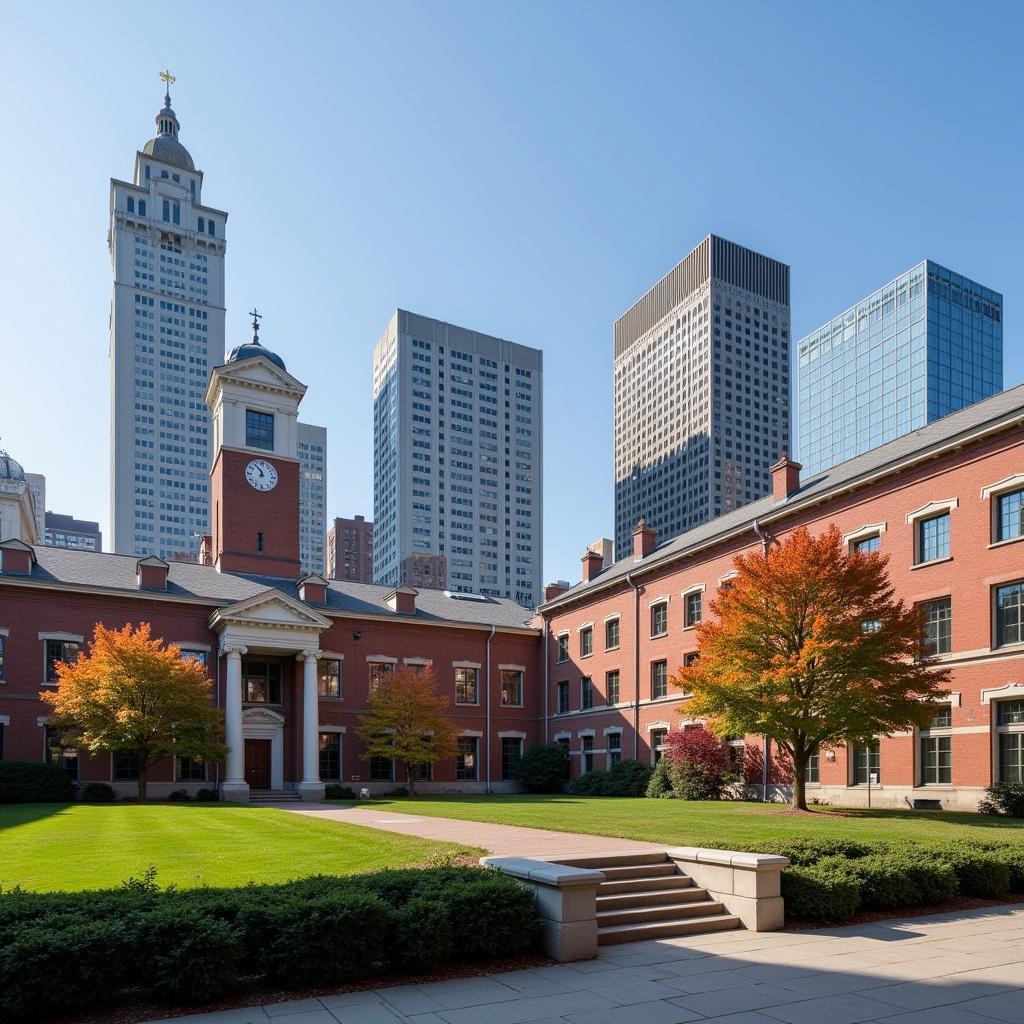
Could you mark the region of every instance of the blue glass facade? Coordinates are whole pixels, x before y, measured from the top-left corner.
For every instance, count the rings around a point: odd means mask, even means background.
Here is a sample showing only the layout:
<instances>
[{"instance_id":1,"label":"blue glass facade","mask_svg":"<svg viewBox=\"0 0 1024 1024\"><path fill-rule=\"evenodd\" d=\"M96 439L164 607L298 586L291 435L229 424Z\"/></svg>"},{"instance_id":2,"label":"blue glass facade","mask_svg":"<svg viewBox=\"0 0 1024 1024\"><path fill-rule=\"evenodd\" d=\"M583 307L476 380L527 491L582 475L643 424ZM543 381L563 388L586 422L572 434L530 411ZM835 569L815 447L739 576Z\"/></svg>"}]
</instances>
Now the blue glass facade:
<instances>
[{"instance_id":1,"label":"blue glass facade","mask_svg":"<svg viewBox=\"0 0 1024 1024\"><path fill-rule=\"evenodd\" d=\"M930 261L924 261L805 337L798 344L798 410L799 456L806 475L817 473L990 396L1002 390L1002 295Z\"/></svg>"}]
</instances>

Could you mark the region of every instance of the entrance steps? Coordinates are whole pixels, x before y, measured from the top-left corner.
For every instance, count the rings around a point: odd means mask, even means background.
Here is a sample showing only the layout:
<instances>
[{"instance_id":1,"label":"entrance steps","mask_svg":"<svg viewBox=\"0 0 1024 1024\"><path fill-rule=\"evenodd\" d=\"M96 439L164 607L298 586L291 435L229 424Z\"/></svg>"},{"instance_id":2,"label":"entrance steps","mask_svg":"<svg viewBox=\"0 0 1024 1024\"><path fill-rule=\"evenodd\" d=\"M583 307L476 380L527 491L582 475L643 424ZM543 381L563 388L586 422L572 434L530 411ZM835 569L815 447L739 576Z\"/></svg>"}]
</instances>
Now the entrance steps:
<instances>
[{"instance_id":1,"label":"entrance steps","mask_svg":"<svg viewBox=\"0 0 1024 1024\"><path fill-rule=\"evenodd\" d=\"M556 862L572 867L596 869L603 872L606 880L598 886L596 904L599 945L700 934L735 929L741 926L739 918L726 912L722 903L711 898L706 890L695 886L692 879L681 872L667 854L653 853L598 855L565 858Z\"/></svg>"},{"instance_id":2,"label":"entrance steps","mask_svg":"<svg viewBox=\"0 0 1024 1024\"><path fill-rule=\"evenodd\" d=\"M301 802L301 797L295 791L287 790L251 790L249 797L250 804L257 804L296 803Z\"/></svg>"}]
</instances>

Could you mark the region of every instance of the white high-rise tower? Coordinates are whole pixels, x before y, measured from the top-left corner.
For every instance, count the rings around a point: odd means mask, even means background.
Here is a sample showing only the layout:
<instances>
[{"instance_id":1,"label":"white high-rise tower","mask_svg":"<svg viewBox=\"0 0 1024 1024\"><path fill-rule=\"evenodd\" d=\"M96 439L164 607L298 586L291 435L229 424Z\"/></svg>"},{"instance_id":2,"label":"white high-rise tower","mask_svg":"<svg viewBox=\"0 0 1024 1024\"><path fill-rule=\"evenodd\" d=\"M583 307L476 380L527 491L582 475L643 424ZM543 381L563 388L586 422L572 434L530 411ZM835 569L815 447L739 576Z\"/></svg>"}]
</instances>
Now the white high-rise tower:
<instances>
[{"instance_id":1,"label":"white high-rise tower","mask_svg":"<svg viewBox=\"0 0 1024 1024\"><path fill-rule=\"evenodd\" d=\"M109 243L114 277L110 322L111 400L111 521L113 550L122 553L172 555L197 552L199 537L210 529L209 474L212 445L209 411L203 400L211 368L223 362L225 344L224 267L226 212L201 204L203 176L178 138L180 125L170 105L169 86L174 77L165 72L160 76L168 84L163 108L156 116L157 135L137 151L132 182L111 179Z\"/></svg>"}]
</instances>

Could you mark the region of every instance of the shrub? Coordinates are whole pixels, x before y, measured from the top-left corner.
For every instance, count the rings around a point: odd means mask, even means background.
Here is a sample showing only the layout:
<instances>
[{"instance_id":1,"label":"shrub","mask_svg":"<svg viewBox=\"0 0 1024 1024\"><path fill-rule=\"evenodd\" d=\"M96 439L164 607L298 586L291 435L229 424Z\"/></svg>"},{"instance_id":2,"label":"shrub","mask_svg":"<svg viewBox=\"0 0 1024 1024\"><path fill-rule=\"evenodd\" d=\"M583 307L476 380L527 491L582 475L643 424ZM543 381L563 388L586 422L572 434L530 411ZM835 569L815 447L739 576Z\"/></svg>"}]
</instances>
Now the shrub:
<instances>
[{"instance_id":1,"label":"shrub","mask_svg":"<svg viewBox=\"0 0 1024 1024\"><path fill-rule=\"evenodd\" d=\"M458 958L479 959L508 956L529 948L535 939L538 925L532 893L513 879L493 872L480 872L480 878L467 884L451 887L444 899L451 921L472 922L472 926L456 929L454 936L455 953Z\"/></svg>"},{"instance_id":2,"label":"shrub","mask_svg":"<svg viewBox=\"0 0 1024 1024\"><path fill-rule=\"evenodd\" d=\"M111 802L116 799L116 794L112 786L106 783L98 782L92 782L85 785L82 791L82 800L85 802L96 803Z\"/></svg>"},{"instance_id":3,"label":"shrub","mask_svg":"<svg viewBox=\"0 0 1024 1024\"><path fill-rule=\"evenodd\" d=\"M1018 818L1024 818L1024 783L1003 782L988 787L985 791L985 796L979 804L979 811L992 815L1003 815Z\"/></svg>"},{"instance_id":4,"label":"shrub","mask_svg":"<svg viewBox=\"0 0 1024 1024\"><path fill-rule=\"evenodd\" d=\"M823 837L803 837L788 839L765 839L747 847L752 851L788 857L794 866L809 866L829 857L857 858L876 853L896 852L901 848L893 844L878 842L868 842L839 837Z\"/></svg>"},{"instance_id":5,"label":"shrub","mask_svg":"<svg viewBox=\"0 0 1024 1024\"><path fill-rule=\"evenodd\" d=\"M55 764L7 760L0 760L0 804L39 802L72 802L75 797L75 785L64 770Z\"/></svg>"},{"instance_id":6,"label":"shrub","mask_svg":"<svg viewBox=\"0 0 1024 1024\"><path fill-rule=\"evenodd\" d=\"M673 789L671 772L672 764L670 758L662 757L654 767L645 794L649 798L671 798L675 796Z\"/></svg>"},{"instance_id":7,"label":"shrub","mask_svg":"<svg viewBox=\"0 0 1024 1024\"><path fill-rule=\"evenodd\" d=\"M1000 858L998 853L965 844L953 844L930 850L932 858L947 862L957 875L960 895L985 898L995 898L1008 891L1010 884L1010 869L1008 863ZM923 849L925 855L930 851Z\"/></svg>"},{"instance_id":8,"label":"shrub","mask_svg":"<svg viewBox=\"0 0 1024 1024\"><path fill-rule=\"evenodd\" d=\"M569 785L570 794L585 796L596 796L605 795L605 789L607 772L599 770L593 770L573 778Z\"/></svg>"},{"instance_id":9,"label":"shrub","mask_svg":"<svg viewBox=\"0 0 1024 1024\"><path fill-rule=\"evenodd\" d=\"M120 985L125 958L122 952L121 924L116 920L90 921L82 917L42 917L19 932L0 953L0 1004L7 1019L37 1021L61 1014L93 1008L107 1002Z\"/></svg>"},{"instance_id":10,"label":"shrub","mask_svg":"<svg viewBox=\"0 0 1024 1024\"><path fill-rule=\"evenodd\" d=\"M529 748L520 760L516 778L529 792L552 793L561 792L567 776L569 765L569 758L563 747L558 744L535 744Z\"/></svg>"},{"instance_id":11,"label":"shrub","mask_svg":"<svg viewBox=\"0 0 1024 1024\"><path fill-rule=\"evenodd\" d=\"M422 972L434 969L452 957L454 947L452 923L444 903L438 899L415 897L393 912L394 930L394 945L393 962L401 971Z\"/></svg>"},{"instance_id":12,"label":"shrub","mask_svg":"<svg viewBox=\"0 0 1024 1024\"><path fill-rule=\"evenodd\" d=\"M940 902L950 899L957 891L958 882L954 869L944 862L907 854L878 853L850 860L839 858L827 858L817 863L819 868L827 865L842 866L860 882L860 905L866 909L891 909Z\"/></svg>"},{"instance_id":13,"label":"shrub","mask_svg":"<svg viewBox=\"0 0 1024 1024\"><path fill-rule=\"evenodd\" d=\"M671 771L674 792L680 799L695 800L720 800L726 785L736 776L729 763L728 754L721 740L702 726L671 732L667 741L668 749L665 754L674 762Z\"/></svg>"},{"instance_id":14,"label":"shrub","mask_svg":"<svg viewBox=\"0 0 1024 1024\"><path fill-rule=\"evenodd\" d=\"M219 800L219 795L216 789L204 787L199 789L196 793L194 799L199 802L215 802Z\"/></svg>"},{"instance_id":15,"label":"shrub","mask_svg":"<svg viewBox=\"0 0 1024 1024\"><path fill-rule=\"evenodd\" d=\"M172 791L168 794L168 800L172 802L184 802L191 801L192 797L189 791L185 788Z\"/></svg>"},{"instance_id":16,"label":"shrub","mask_svg":"<svg viewBox=\"0 0 1024 1024\"><path fill-rule=\"evenodd\" d=\"M823 865L795 866L783 870L781 877L781 889L787 916L834 922L851 917L860 906L860 882L842 864L831 862Z\"/></svg>"},{"instance_id":17,"label":"shrub","mask_svg":"<svg viewBox=\"0 0 1024 1024\"><path fill-rule=\"evenodd\" d=\"M631 760L622 760L606 771L595 770L584 774L572 780L569 791L575 795L585 795L615 797L637 797L645 795L652 773L652 768L637 761Z\"/></svg>"},{"instance_id":18,"label":"shrub","mask_svg":"<svg viewBox=\"0 0 1024 1024\"><path fill-rule=\"evenodd\" d=\"M325 798L329 800L356 800L356 795L352 788L338 783L330 783L325 786Z\"/></svg>"},{"instance_id":19,"label":"shrub","mask_svg":"<svg viewBox=\"0 0 1024 1024\"><path fill-rule=\"evenodd\" d=\"M197 915L182 907L164 907L141 917L138 923L138 936L143 952L142 967L149 986L159 998L172 1003L186 1004L207 1002L223 995L235 984L238 974L238 946L236 932L226 922L207 916Z\"/></svg>"}]
</instances>

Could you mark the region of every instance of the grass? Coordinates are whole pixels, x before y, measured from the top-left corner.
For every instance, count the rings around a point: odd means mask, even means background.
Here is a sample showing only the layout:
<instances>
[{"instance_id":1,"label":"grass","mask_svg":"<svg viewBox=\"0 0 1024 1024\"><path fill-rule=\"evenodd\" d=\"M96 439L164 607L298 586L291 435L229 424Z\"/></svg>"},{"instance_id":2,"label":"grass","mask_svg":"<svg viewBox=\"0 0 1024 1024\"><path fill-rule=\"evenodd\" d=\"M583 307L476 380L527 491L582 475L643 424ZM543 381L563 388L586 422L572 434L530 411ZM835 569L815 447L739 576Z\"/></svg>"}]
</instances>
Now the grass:
<instances>
[{"instance_id":1,"label":"grass","mask_svg":"<svg viewBox=\"0 0 1024 1024\"><path fill-rule=\"evenodd\" d=\"M157 884L193 887L204 885L225 886L282 882L314 874L344 875L388 867L404 867L422 863L433 854L470 852L463 847L372 829L319 820L286 811L219 804L201 805L148 804L98 805L38 805L0 805L0 890L19 885L29 890L76 890L114 886L155 866Z\"/></svg>"},{"instance_id":2,"label":"grass","mask_svg":"<svg viewBox=\"0 0 1024 1024\"><path fill-rule=\"evenodd\" d=\"M497 796L449 796L394 800L374 800L371 807L392 806L395 810L422 815L617 837L674 845L688 845L727 849L736 844L755 844L758 840L828 835L875 840L911 840L923 842L941 842L956 839L981 839L1024 843L1024 822L969 813L824 808L809 815L795 815L778 805L731 802L691 802L661 799L578 797L565 795L505 795Z\"/></svg>"}]
</instances>

